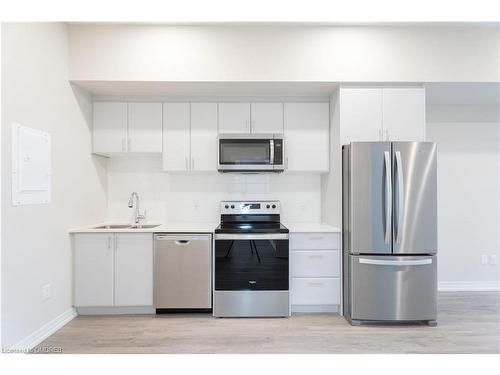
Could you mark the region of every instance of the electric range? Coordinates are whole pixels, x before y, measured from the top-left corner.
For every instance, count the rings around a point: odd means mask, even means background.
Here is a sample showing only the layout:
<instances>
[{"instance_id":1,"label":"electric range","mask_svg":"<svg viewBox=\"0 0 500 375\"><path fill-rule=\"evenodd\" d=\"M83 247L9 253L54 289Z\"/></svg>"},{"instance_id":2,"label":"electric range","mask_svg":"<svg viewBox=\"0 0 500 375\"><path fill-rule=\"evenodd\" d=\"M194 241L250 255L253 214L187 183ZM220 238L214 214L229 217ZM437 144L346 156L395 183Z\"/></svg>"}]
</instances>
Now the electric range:
<instances>
[{"instance_id":1,"label":"electric range","mask_svg":"<svg viewBox=\"0 0 500 375\"><path fill-rule=\"evenodd\" d=\"M289 230L280 221L280 201L223 201L220 206L221 220L219 227L215 230L214 273L214 317L289 317Z\"/></svg>"}]
</instances>

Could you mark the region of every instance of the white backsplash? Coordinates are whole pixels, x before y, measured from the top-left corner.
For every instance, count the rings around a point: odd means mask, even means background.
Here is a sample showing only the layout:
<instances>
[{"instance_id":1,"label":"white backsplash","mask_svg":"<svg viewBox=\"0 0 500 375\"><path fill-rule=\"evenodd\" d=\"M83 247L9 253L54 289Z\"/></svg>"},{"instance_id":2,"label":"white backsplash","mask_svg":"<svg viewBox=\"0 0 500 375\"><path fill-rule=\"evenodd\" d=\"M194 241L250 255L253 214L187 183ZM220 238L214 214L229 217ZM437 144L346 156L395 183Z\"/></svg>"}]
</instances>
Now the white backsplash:
<instances>
[{"instance_id":1,"label":"white backsplash","mask_svg":"<svg viewBox=\"0 0 500 375\"><path fill-rule=\"evenodd\" d=\"M282 204L282 222L319 222L321 215L320 175L316 174L294 174L290 173L272 174L222 174L217 172L175 173L167 173L162 171L161 156L141 157L135 156L131 158L109 158L108 163L108 221L130 221L133 211L127 207L128 199L132 191L137 191L140 196L141 211L147 209L147 222L191 221L196 222L219 222L219 204L221 200L280 200Z\"/></svg>"}]
</instances>

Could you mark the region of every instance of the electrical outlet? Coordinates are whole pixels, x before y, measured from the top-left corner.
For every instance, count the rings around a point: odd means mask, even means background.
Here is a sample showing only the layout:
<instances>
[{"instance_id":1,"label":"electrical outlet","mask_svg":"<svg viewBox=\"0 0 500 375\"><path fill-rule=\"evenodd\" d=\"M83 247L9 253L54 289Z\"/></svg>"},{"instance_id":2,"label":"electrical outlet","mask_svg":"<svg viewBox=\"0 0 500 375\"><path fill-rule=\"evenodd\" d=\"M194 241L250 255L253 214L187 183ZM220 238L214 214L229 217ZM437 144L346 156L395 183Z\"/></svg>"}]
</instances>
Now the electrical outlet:
<instances>
[{"instance_id":1,"label":"electrical outlet","mask_svg":"<svg viewBox=\"0 0 500 375\"><path fill-rule=\"evenodd\" d=\"M51 298L51 284L47 284L42 287L42 300L47 300Z\"/></svg>"},{"instance_id":2,"label":"electrical outlet","mask_svg":"<svg viewBox=\"0 0 500 375\"><path fill-rule=\"evenodd\" d=\"M497 265L498 263L498 259L497 255L491 255L490 258L490 264L493 265Z\"/></svg>"},{"instance_id":3,"label":"electrical outlet","mask_svg":"<svg viewBox=\"0 0 500 375\"><path fill-rule=\"evenodd\" d=\"M482 255L481 256L481 264L483 265L487 265L489 263L489 259L488 255L484 254Z\"/></svg>"}]
</instances>

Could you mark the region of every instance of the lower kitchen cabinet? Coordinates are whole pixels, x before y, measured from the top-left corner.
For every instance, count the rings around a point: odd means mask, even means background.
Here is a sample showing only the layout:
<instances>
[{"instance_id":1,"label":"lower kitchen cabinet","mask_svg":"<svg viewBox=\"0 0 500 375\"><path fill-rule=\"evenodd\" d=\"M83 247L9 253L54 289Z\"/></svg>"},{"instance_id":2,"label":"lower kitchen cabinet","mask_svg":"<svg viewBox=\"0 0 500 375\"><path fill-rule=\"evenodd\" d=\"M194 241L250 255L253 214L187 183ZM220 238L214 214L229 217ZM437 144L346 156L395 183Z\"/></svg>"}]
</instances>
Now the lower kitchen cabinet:
<instances>
[{"instance_id":1,"label":"lower kitchen cabinet","mask_svg":"<svg viewBox=\"0 0 500 375\"><path fill-rule=\"evenodd\" d=\"M75 306L113 306L113 261L114 255L113 234L103 234L83 233L74 235L74 302Z\"/></svg>"},{"instance_id":2,"label":"lower kitchen cabinet","mask_svg":"<svg viewBox=\"0 0 500 375\"><path fill-rule=\"evenodd\" d=\"M117 233L115 236L115 256L114 267L115 271L114 298L114 304L117 306L153 306L153 242L152 235L148 233Z\"/></svg>"},{"instance_id":3,"label":"lower kitchen cabinet","mask_svg":"<svg viewBox=\"0 0 500 375\"><path fill-rule=\"evenodd\" d=\"M341 303L341 266L340 233L292 233L290 241L290 299L292 312L315 312L338 311Z\"/></svg>"},{"instance_id":4,"label":"lower kitchen cabinet","mask_svg":"<svg viewBox=\"0 0 500 375\"><path fill-rule=\"evenodd\" d=\"M118 307L153 306L153 245L151 233L79 233L74 235L74 306L79 307Z\"/></svg>"}]
</instances>

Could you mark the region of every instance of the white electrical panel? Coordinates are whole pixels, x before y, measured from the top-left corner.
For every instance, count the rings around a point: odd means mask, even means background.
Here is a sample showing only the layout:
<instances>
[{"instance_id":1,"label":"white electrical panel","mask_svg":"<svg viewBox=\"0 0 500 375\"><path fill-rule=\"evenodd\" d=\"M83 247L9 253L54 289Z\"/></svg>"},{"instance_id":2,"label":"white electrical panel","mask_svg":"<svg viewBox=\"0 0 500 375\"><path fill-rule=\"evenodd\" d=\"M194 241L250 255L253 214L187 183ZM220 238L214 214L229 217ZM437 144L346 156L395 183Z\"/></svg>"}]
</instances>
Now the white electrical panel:
<instances>
[{"instance_id":1,"label":"white electrical panel","mask_svg":"<svg viewBox=\"0 0 500 375\"><path fill-rule=\"evenodd\" d=\"M51 198L51 143L50 134L39 130L30 128L16 124L12 124L12 201L13 205L37 204L45 204L50 202Z\"/></svg>"}]
</instances>

